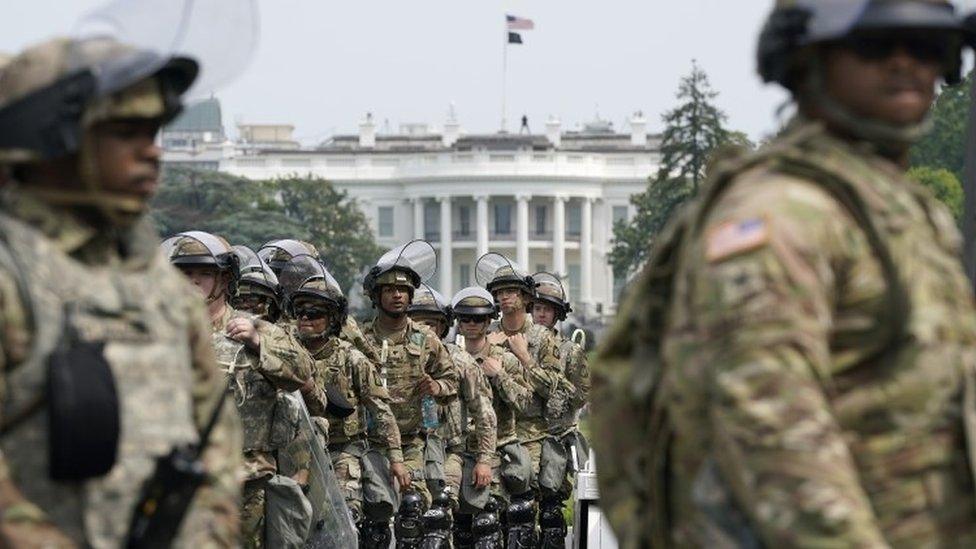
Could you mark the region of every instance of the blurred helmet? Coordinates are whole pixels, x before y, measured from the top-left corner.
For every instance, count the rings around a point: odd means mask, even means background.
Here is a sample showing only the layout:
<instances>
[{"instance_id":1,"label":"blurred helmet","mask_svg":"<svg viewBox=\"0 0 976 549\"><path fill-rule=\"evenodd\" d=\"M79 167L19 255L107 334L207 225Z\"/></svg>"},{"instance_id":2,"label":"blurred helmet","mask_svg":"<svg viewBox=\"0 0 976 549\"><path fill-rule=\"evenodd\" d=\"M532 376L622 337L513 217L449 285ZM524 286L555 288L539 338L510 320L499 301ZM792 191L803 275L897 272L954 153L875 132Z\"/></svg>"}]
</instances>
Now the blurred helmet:
<instances>
[{"instance_id":1,"label":"blurred helmet","mask_svg":"<svg viewBox=\"0 0 976 549\"><path fill-rule=\"evenodd\" d=\"M224 238L202 231L187 231L166 239L161 244L162 251L172 264L178 267L212 267L222 274L228 274L230 278L227 291L228 296L235 296L240 276L239 257ZM211 295L211 299L216 297Z\"/></svg>"},{"instance_id":2,"label":"blurred helmet","mask_svg":"<svg viewBox=\"0 0 976 549\"><path fill-rule=\"evenodd\" d=\"M382 256L366 275L363 282L363 290L375 303L377 292L380 286L387 285L407 286L413 289L419 288L422 283L430 279L436 271L436 254L431 244L423 240L414 240L391 250Z\"/></svg>"},{"instance_id":3,"label":"blurred helmet","mask_svg":"<svg viewBox=\"0 0 976 549\"><path fill-rule=\"evenodd\" d=\"M446 337L448 331L451 324L453 324L453 315L450 305L445 297L437 291L422 283L420 287L415 291L408 309L408 315L412 318L437 317L444 321L444 326L443 333L439 334L441 338Z\"/></svg>"},{"instance_id":4,"label":"blurred helmet","mask_svg":"<svg viewBox=\"0 0 976 549\"><path fill-rule=\"evenodd\" d=\"M233 246L234 253L238 256L240 276L238 286L237 301L233 304L236 309L247 310L272 322L276 322L281 312L281 304L282 292L277 276L265 262L251 249L242 245ZM260 303L256 306L247 301L255 301Z\"/></svg>"},{"instance_id":5,"label":"blurred helmet","mask_svg":"<svg viewBox=\"0 0 976 549\"><path fill-rule=\"evenodd\" d=\"M283 239L266 242L258 251L258 254L271 268L278 275L286 263L293 257L300 255L308 255L316 259L321 259L320 255L316 247L312 244L304 241L293 239Z\"/></svg>"},{"instance_id":6,"label":"blurred helmet","mask_svg":"<svg viewBox=\"0 0 976 549\"><path fill-rule=\"evenodd\" d=\"M338 283L318 258L305 254L293 256L283 267L280 278L289 316L296 319L300 316L300 306L321 307L329 313L331 322L325 333L313 336L338 335L346 320L348 309L347 301Z\"/></svg>"},{"instance_id":7,"label":"blurred helmet","mask_svg":"<svg viewBox=\"0 0 976 549\"><path fill-rule=\"evenodd\" d=\"M556 321L563 321L572 310L564 288L559 278L552 273L544 272L539 272L532 275L536 285L536 290L534 298L535 302L544 302L553 306L557 312Z\"/></svg>"},{"instance_id":8,"label":"blurred helmet","mask_svg":"<svg viewBox=\"0 0 976 549\"><path fill-rule=\"evenodd\" d=\"M451 302L451 309L455 317L464 316L472 316L487 317L493 319L497 317L498 309L493 297L486 289L476 286L463 289L456 293Z\"/></svg>"},{"instance_id":9,"label":"blurred helmet","mask_svg":"<svg viewBox=\"0 0 976 549\"><path fill-rule=\"evenodd\" d=\"M493 295L499 290L510 288L520 290L531 296L535 293L535 281L522 268L501 254L490 252L479 258L476 264L476 280Z\"/></svg>"}]
</instances>

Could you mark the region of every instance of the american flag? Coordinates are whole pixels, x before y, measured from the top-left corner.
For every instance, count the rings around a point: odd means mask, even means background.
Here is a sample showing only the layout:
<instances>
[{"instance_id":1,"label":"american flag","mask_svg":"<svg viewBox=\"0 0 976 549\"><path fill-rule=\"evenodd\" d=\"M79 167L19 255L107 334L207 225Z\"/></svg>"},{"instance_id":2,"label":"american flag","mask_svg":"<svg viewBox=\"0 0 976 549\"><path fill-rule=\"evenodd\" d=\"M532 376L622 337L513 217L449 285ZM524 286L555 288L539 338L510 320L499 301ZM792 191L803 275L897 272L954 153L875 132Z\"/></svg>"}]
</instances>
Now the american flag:
<instances>
[{"instance_id":1,"label":"american flag","mask_svg":"<svg viewBox=\"0 0 976 549\"><path fill-rule=\"evenodd\" d=\"M530 19L522 18L511 15L506 15L507 26L508 30L534 30L534 22Z\"/></svg>"}]
</instances>

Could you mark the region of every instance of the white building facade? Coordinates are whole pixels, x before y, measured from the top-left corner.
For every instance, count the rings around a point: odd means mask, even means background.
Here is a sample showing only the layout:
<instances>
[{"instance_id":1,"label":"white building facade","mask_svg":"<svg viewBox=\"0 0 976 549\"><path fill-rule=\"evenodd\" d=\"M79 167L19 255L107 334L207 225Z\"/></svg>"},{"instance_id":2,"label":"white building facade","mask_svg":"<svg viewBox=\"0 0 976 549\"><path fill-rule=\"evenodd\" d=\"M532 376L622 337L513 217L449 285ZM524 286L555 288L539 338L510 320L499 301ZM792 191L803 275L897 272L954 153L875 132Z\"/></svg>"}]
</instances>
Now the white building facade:
<instances>
[{"instance_id":1,"label":"white building facade","mask_svg":"<svg viewBox=\"0 0 976 549\"><path fill-rule=\"evenodd\" d=\"M475 261L490 250L508 256L530 272L549 271L562 276L578 314L590 318L612 314L623 281L615 278L608 261L614 222L632 217L631 195L644 191L658 164L657 137L647 135L645 118L638 113L630 121L630 133L615 133L609 123L588 124L580 131L563 132L557 120L548 121L545 135L513 134L463 135L453 118L436 134L415 123L395 134L378 134L370 117L361 124L358 135L336 136L314 148L224 146L219 171L254 179L270 179L297 175L321 177L349 193L370 220L378 243L386 249L416 238L429 240L439 253L438 273L430 284L446 295L475 283ZM192 160L188 152L167 149L163 161L185 166Z\"/></svg>"}]
</instances>

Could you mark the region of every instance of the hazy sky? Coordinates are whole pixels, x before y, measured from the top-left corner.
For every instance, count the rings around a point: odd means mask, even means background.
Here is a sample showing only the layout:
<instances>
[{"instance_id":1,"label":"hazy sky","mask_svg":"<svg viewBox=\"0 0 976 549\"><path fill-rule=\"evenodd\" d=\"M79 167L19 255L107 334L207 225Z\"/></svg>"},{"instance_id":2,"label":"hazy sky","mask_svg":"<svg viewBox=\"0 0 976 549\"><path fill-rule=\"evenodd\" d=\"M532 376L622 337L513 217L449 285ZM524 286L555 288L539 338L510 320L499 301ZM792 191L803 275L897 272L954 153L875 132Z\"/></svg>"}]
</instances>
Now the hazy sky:
<instances>
[{"instance_id":1,"label":"hazy sky","mask_svg":"<svg viewBox=\"0 0 976 549\"><path fill-rule=\"evenodd\" d=\"M597 112L625 131L628 116L638 109L647 113L653 131L661 129L660 114L673 105L679 78L689 72L693 58L705 69L720 96L717 101L729 116L730 126L757 137L776 127L775 109L786 96L775 88L762 86L754 70L755 39L772 0L505 0L499 1L403 0L260 0L262 33L255 59L244 75L218 93L224 108L225 125L232 131L235 121L294 123L298 139L312 144L334 133L354 133L367 110L381 123L426 122L439 127L453 101L462 126L468 133L497 131L500 122L504 13L534 19L537 30L523 32L524 46L509 46L508 81L509 128L517 127L516 118L527 113L533 130L541 133L548 115L560 116L566 129L594 118ZM13 52L33 42L70 30L78 17L103 2L99 0L0 0L4 3L0 29L0 51Z\"/></svg>"}]
</instances>

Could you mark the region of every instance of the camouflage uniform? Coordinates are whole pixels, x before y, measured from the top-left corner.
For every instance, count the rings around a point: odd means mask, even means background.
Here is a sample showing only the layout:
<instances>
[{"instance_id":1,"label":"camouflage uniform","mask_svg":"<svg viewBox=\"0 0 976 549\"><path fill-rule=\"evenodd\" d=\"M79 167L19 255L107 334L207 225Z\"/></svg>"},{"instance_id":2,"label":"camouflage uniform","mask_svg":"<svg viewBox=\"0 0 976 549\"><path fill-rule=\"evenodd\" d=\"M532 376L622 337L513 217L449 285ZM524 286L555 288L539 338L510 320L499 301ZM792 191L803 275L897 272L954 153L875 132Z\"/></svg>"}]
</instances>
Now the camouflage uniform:
<instances>
[{"instance_id":1,"label":"camouflage uniform","mask_svg":"<svg viewBox=\"0 0 976 549\"><path fill-rule=\"evenodd\" d=\"M295 433L285 427L290 421L278 415L285 412L280 391L291 392L300 389L310 377L313 369L312 358L296 339L278 326L259 319L251 314L236 311L228 305L220 318L213 322L213 340L216 347L218 360L231 377L231 387L242 419L244 434L244 502L242 510L243 531L246 546L259 547L263 545L264 505L265 501L264 488L270 477L278 473L276 451L290 443ZM234 318L245 318L254 322L260 336L260 351L256 353L238 342L231 340L224 335L227 324Z\"/></svg>"},{"instance_id":2,"label":"camouflage uniform","mask_svg":"<svg viewBox=\"0 0 976 549\"><path fill-rule=\"evenodd\" d=\"M404 463L412 475L413 485L429 506L431 497L424 481L426 435L422 426L421 405L422 397L417 386L427 374L440 384L440 394L434 398L440 405L446 405L457 397L458 374L446 350L438 337L426 327L408 319L404 331L391 334L381 334L374 320L363 326L363 333L368 343L377 349L383 349L384 340L387 344L385 361L379 365L381 375L386 383L391 395L391 408L396 418L400 432ZM370 432L372 439L376 435Z\"/></svg>"},{"instance_id":3,"label":"camouflage uniform","mask_svg":"<svg viewBox=\"0 0 976 549\"><path fill-rule=\"evenodd\" d=\"M357 412L344 419L332 418L329 424L329 448L336 475L348 505L356 517L362 517L362 473L360 461L365 450L366 428L366 412L375 424L374 431L383 441L391 462L403 462L403 456L398 428L389 404L389 394L384 386L374 365L348 342L332 337L324 346L312 355L316 362L314 374L315 391L305 397L312 415L326 415L327 400L323 388L327 386L336 386L350 403L357 408Z\"/></svg>"},{"instance_id":4,"label":"camouflage uniform","mask_svg":"<svg viewBox=\"0 0 976 549\"><path fill-rule=\"evenodd\" d=\"M490 385L473 357L455 344L445 344L448 352L459 373L458 399L443 408L443 421L439 433L446 443L447 453L445 461L445 482L450 487L452 497L457 498L461 492L461 481L465 454L473 456L476 462L490 465L494 462L497 437L497 419L493 406L493 397Z\"/></svg>"},{"instance_id":5,"label":"camouflage uniform","mask_svg":"<svg viewBox=\"0 0 976 549\"><path fill-rule=\"evenodd\" d=\"M971 286L959 267L960 239L951 215L928 191L905 179L899 167L861 147L833 138L819 124L799 122L763 152L722 170L679 230L687 231L660 249L636 287L604 349L594 393L594 431L601 469L601 491L611 520L629 547L647 543L709 546L734 544L915 547L932 544L964 547L976 544L976 514L967 440L972 444L976 329ZM648 466L627 472L617 468L623 453ZM665 310L656 294L670 280L671 301ZM631 357L646 363L631 371Z\"/></svg>"}]
</instances>

